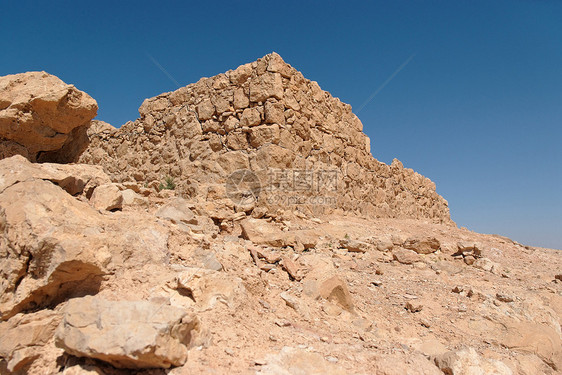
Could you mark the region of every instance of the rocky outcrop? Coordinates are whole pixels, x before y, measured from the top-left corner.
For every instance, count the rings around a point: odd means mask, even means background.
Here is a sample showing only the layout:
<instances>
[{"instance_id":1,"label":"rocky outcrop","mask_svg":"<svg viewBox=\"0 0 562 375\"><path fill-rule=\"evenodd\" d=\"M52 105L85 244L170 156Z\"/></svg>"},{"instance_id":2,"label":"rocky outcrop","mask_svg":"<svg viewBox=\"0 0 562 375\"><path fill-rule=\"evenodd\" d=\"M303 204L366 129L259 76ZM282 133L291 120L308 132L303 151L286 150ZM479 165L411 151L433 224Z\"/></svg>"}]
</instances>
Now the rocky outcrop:
<instances>
[{"instance_id":1,"label":"rocky outcrop","mask_svg":"<svg viewBox=\"0 0 562 375\"><path fill-rule=\"evenodd\" d=\"M156 367L167 368L184 364L187 359L187 352L192 339L200 329L200 324L197 318L184 309L145 301L109 301L96 297L88 297L71 300L65 308L64 317L56 332L56 345L62 348L68 353L80 357L87 357L101 360L119 368L152 368Z\"/></svg>"},{"instance_id":2,"label":"rocky outcrop","mask_svg":"<svg viewBox=\"0 0 562 375\"><path fill-rule=\"evenodd\" d=\"M54 76L44 72L28 72L0 77L0 157L8 157L17 154L24 156L33 161L45 161L68 162L73 161L87 146L88 138L86 133L91 119L95 117L98 109L96 101L87 94L66 83Z\"/></svg>"},{"instance_id":3,"label":"rocky outcrop","mask_svg":"<svg viewBox=\"0 0 562 375\"><path fill-rule=\"evenodd\" d=\"M255 61L211 78L206 78L178 90L145 100L139 109L140 118L115 130L107 129L90 135L91 144L80 158L80 162L102 165L115 182L135 181L142 184L158 184L166 178L173 178L180 194L210 200L222 199L230 209L252 212L256 207L272 214L277 210L297 209L310 214L344 211L372 217L397 217L420 218L450 223L448 203L436 193L434 183L395 160L390 166L375 160L370 153L370 141L362 131L363 125L348 105L333 97L284 61L278 54L273 53ZM239 170L248 170L229 183L231 174Z\"/></svg>"},{"instance_id":4,"label":"rocky outcrop","mask_svg":"<svg viewBox=\"0 0 562 375\"><path fill-rule=\"evenodd\" d=\"M143 263L153 261L162 264L167 250L166 236L155 222L138 225L136 216L122 218L118 221L106 216L89 205L85 196L80 200L72 195L87 195L108 180L99 167L89 166L42 164L33 164L21 156L0 160L0 319L5 320L22 311L57 305L68 298L98 292L103 274L109 273L109 268L126 261Z\"/></svg>"}]
</instances>

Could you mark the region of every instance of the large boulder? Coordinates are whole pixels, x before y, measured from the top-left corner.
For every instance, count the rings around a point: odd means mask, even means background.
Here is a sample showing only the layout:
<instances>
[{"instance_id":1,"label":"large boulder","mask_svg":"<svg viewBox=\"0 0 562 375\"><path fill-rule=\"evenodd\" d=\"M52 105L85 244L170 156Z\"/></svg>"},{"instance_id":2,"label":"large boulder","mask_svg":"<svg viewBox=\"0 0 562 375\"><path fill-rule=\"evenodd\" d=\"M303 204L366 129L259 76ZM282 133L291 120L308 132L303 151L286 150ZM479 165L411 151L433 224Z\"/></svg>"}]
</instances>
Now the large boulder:
<instances>
[{"instance_id":1,"label":"large boulder","mask_svg":"<svg viewBox=\"0 0 562 375\"><path fill-rule=\"evenodd\" d=\"M46 161L74 161L64 159L73 159L87 147L88 138L86 133L91 119L96 116L98 107L96 101L87 94L64 82L58 78L45 72L29 72L0 77L0 155L6 157L15 154L21 154L33 161L37 160Z\"/></svg>"},{"instance_id":2,"label":"large boulder","mask_svg":"<svg viewBox=\"0 0 562 375\"><path fill-rule=\"evenodd\" d=\"M73 194L87 194L89 185L93 188L108 178L99 169L73 165L34 164L19 155L0 161L0 320L6 320L22 311L56 305L71 297L99 292L102 276L110 272L109 267L125 266L136 267L154 262L154 267L165 262L167 255L167 232L154 222L143 222L136 214L114 218L95 209L86 202L76 198Z\"/></svg>"},{"instance_id":3,"label":"large boulder","mask_svg":"<svg viewBox=\"0 0 562 375\"><path fill-rule=\"evenodd\" d=\"M88 231L92 232L96 230L96 221L91 208L88 204L79 201L51 182L38 179L34 179L15 184L5 189L0 195L0 239L1 243L0 272L1 276L0 293L0 318L4 320L21 311L58 302L80 289L82 293L97 290L103 274L103 262L98 251L100 246L91 236L84 236Z\"/></svg>"},{"instance_id":4,"label":"large boulder","mask_svg":"<svg viewBox=\"0 0 562 375\"><path fill-rule=\"evenodd\" d=\"M96 297L89 296L70 300L66 307L63 319L56 332L56 345L74 356L99 359L119 368L166 368L183 365L187 359L187 352L191 342L200 330L200 324L198 318L184 309L147 301L109 301Z\"/></svg>"}]
</instances>

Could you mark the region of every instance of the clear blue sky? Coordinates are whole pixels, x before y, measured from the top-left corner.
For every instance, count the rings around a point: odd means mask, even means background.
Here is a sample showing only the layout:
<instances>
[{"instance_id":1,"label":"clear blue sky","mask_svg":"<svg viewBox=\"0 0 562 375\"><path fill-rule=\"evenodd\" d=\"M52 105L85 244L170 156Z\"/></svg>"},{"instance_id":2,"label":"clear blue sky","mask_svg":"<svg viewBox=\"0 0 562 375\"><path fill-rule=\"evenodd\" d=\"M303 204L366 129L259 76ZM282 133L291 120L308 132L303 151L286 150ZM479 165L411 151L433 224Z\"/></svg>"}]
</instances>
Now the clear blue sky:
<instances>
[{"instance_id":1,"label":"clear blue sky","mask_svg":"<svg viewBox=\"0 0 562 375\"><path fill-rule=\"evenodd\" d=\"M479 232L503 234L525 244L562 248L562 1L344 1L209 2L55 1L2 1L0 16L0 75L33 70L45 70L89 93L100 105L98 118L117 126L138 117L137 109L145 98L178 88L147 56L153 56L182 86L196 81L203 76L212 76L275 51L309 78L357 110L411 55L415 56L358 114L372 142L372 154L388 164L394 157L436 182L439 193L449 201L452 216L457 224Z\"/></svg>"}]
</instances>

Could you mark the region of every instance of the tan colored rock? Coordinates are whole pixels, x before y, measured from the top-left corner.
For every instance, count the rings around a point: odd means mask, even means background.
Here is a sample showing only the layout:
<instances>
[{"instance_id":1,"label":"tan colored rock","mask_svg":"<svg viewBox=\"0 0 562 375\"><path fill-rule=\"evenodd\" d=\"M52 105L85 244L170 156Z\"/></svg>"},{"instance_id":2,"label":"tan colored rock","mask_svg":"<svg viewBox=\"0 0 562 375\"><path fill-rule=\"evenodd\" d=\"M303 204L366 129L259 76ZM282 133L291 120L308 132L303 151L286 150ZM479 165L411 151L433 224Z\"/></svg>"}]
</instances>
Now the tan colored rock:
<instances>
[{"instance_id":1,"label":"tan colored rock","mask_svg":"<svg viewBox=\"0 0 562 375\"><path fill-rule=\"evenodd\" d=\"M187 359L187 352L193 337L201 328L197 318L184 309L143 301L109 301L96 297L89 296L70 300L66 307L63 319L56 332L56 345L64 349L67 353L80 357L87 357L101 360L119 368L151 368L155 367L166 368L183 365Z\"/></svg>"},{"instance_id":2,"label":"tan colored rock","mask_svg":"<svg viewBox=\"0 0 562 375\"><path fill-rule=\"evenodd\" d=\"M404 354L396 353L398 354L378 355L374 361L377 375L444 375L433 363L423 356L418 353L416 354Z\"/></svg>"},{"instance_id":3,"label":"tan colored rock","mask_svg":"<svg viewBox=\"0 0 562 375\"><path fill-rule=\"evenodd\" d=\"M231 131L226 138L226 146L233 150L245 150L249 147L248 136L246 132L240 131Z\"/></svg>"},{"instance_id":4,"label":"tan colored rock","mask_svg":"<svg viewBox=\"0 0 562 375\"><path fill-rule=\"evenodd\" d=\"M378 251L390 251L392 250L394 246L393 242L389 239L380 239L375 242L376 247Z\"/></svg>"},{"instance_id":5,"label":"tan colored rock","mask_svg":"<svg viewBox=\"0 0 562 375\"><path fill-rule=\"evenodd\" d=\"M279 72L282 76L287 78L291 76L292 72L292 68L287 64L285 62L280 55L275 52L271 52L267 67L267 71L272 72Z\"/></svg>"},{"instance_id":6,"label":"tan colored rock","mask_svg":"<svg viewBox=\"0 0 562 375\"><path fill-rule=\"evenodd\" d=\"M123 205L144 205L148 204L148 200L144 197L133 190L131 189L126 189L121 192L123 199Z\"/></svg>"},{"instance_id":7,"label":"tan colored rock","mask_svg":"<svg viewBox=\"0 0 562 375\"><path fill-rule=\"evenodd\" d=\"M215 113L215 107L211 101L210 99L207 99L203 101L196 107L199 120L202 121L208 120L212 118L212 117Z\"/></svg>"},{"instance_id":8,"label":"tan colored rock","mask_svg":"<svg viewBox=\"0 0 562 375\"><path fill-rule=\"evenodd\" d=\"M240 126L255 126L260 124L261 122L261 118L260 114L258 110L254 108L246 108L243 112L240 121Z\"/></svg>"},{"instance_id":9,"label":"tan colored rock","mask_svg":"<svg viewBox=\"0 0 562 375\"><path fill-rule=\"evenodd\" d=\"M177 197L172 200L161 207L156 211L155 215L160 218L176 223L194 224L195 225L199 223L193 212L189 207L188 203L184 198Z\"/></svg>"},{"instance_id":10,"label":"tan colored rock","mask_svg":"<svg viewBox=\"0 0 562 375\"><path fill-rule=\"evenodd\" d=\"M271 125L264 125L258 126L251 128L250 133L250 143L252 147L258 148L267 143L278 144L280 137L280 130L278 124L273 124Z\"/></svg>"},{"instance_id":11,"label":"tan colored rock","mask_svg":"<svg viewBox=\"0 0 562 375\"><path fill-rule=\"evenodd\" d=\"M407 249L412 250L419 254L428 254L432 253L436 251L440 248L440 244L439 240L434 237L417 237L413 238L410 238L406 240L402 246Z\"/></svg>"},{"instance_id":12,"label":"tan colored rock","mask_svg":"<svg viewBox=\"0 0 562 375\"><path fill-rule=\"evenodd\" d=\"M348 373L345 370L336 365L325 360L320 354L306 351L306 350L289 347L283 347L279 354L271 354L265 357L265 365L256 373L263 375L293 374L322 375L343 375Z\"/></svg>"},{"instance_id":13,"label":"tan colored rock","mask_svg":"<svg viewBox=\"0 0 562 375\"><path fill-rule=\"evenodd\" d=\"M252 68L251 64L244 64L234 70L229 72L229 78L232 83L238 85L242 84L251 76L252 72Z\"/></svg>"},{"instance_id":14,"label":"tan colored rock","mask_svg":"<svg viewBox=\"0 0 562 375\"><path fill-rule=\"evenodd\" d=\"M236 171L244 169L249 169L249 159L246 153L239 151L232 151L221 154L217 159L217 163L224 172L225 176L227 176Z\"/></svg>"},{"instance_id":15,"label":"tan colored rock","mask_svg":"<svg viewBox=\"0 0 562 375\"><path fill-rule=\"evenodd\" d=\"M279 73L273 73L267 72L260 76L252 79L250 83L250 102L263 102L267 99L273 97L280 100L283 99L283 87L282 78Z\"/></svg>"},{"instance_id":16,"label":"tan colored rock","mask_svg":"<svg viewBox=\"0 0 562 375\"><path fill-rule=\"evenodd\" d=\"M101 185L107 184L111 182L109 178L103 171L101 167L83 165L79 166L75 165L67 165L47 163L39 164L30 163L28 160L21 156L15 156L0 161L0 191L20 182L36 179L47 180L59 186L69 194L74 195L82 195L90 196L95 188Z\"/></svg>"},{"instance_id":17,"label":"tan colored rock","mask_svg":"<svg viewBox=\"0 0 562 375\"><path fill-rule=\"evenodd\" d=\"M361 241L349 239L343 239L341 240L340 241L340 247L344 248L351 252L358 252L362 253L367 252L370 248L371 247L368 243Z\"/></svg>"},{"instance_id":18,"label":"tan colored rock","mask_svg":"<svg viewBox=\"0 0 562 375\"><path fill-rule=\"evenodd\" d=\"M239 120L232 116L228 117L224 124L225 130L227 133L230 132L234 131L235 129L239 128L240 124Z\"/></svg>"},{"instance_id":19,"label":"tan colored rock","mask_svg":"<svg viewBox=\"0 0 562 375\"><path fill-rule=\"evenodd\" d=\"M93 365L75 365L65 368L61 375L104 375L103 371L100 368Z\"/></svg>"},{"instance_id":20,"label":"tan colored rock","mask_svg":"<svg viewBox=\"0 0 562 375\"><path fill-rule=\"evenodd\" d=\"M188 291L195 302L195 307L200 310L204 311L223 306L233 309L239 308L241 304L247 303L247 292L240 278L220 272L207 269L195 268L181 273L176 278L176 284L175 289L183 292Z\"/></svg>"},{"instance_id":21,"label":"tan colored rock","mask_svg":"<svg viewBox=\"0 0 562 375\"><path fill-rule=\"evenodd\" d=\"M435 363L445 374L456 375L478 375L482 374L499 375L512 375L513 373L511 369L502 362L495 360L483 358L472 348L466 348L458 351L451 351L443 354L435 358Z\"/></svg>"},{"instance_id":22,"label":"tan colored rock","mask_svg":"<svg viewBox=\"0 0 562 375\"><path fill-rule=\"evenodd\" d=\"M285 121L284 106L282 102L277 102L267 101L264 108L265 110L265 122L270 124L274 124L285 125Z\"/></svg>"},{"instance_id":23,"label":"tan colored rock","mask_svg":"<svg viewBox=\"0 0 562 375\"><path fill-rule=\"evenodd\" d=\"M330 278L325 280L320 284L319 289L319 293L321 297L330 301L338 305L344 309L349 311L353 311L354 307L353 301L346 282L336 275Z\"/></svg>"},{"instance_id":24,"label":"tan colored rock","mask_svg":"<svg viewBox=\"0 0 562 375\"><path fill-rule=\"evenodd\" d=\"M47 181L41 180L32 180L18 183L7 188L0 194L1 220L6 225L2 237L3 243L13 243L10 247L3 246L3 256L0 261L2 277L0 304L0 310L2 321L27 308L43 305L72 294L74 289L79 287L86 291L99 289L99 278L103 273L103 260L97 258L97 247L84 238L80 226L72 227L71 223L83 222L82 229L92 224L88 219L92 209L86 204L78 201L60 188ZM20 204L21 200L27 201L25 205Z\"/></svg>"},{"instance_id":25,"label":"tan colored rock","mask_svg":"<svg viewBox=\"0 0 562 375\"><path fill-rule=\"evenodd\" d=\"M28 72L0 77L0 137L25 147L31 160L35 160L40 152L50 152L49 157L45 157L42 161L49 161L57 158L56 151L60 150L69 140L78 138L81 131L84 136L91 119L97 114L97 103L90 96L71 85L65 83L56 77L44 72ZM79 148L86 148L84 143Z\"/></svg>"},{"instance_id":26,"label":"tan colored rock","mask_svg":"<svg viewBox=\"0 0 562 375\"><path fill-rule=\"evenodd\" d=\"M509 322L506 326L506 331L500 337L501 344L508 348L519 352L535 354L551 367L559 372L562 368L562 340L559 333L551 327L533 322L525 321L520 322Z\"/></svg>"},{"instance_id":27,"label":"tan colored rock","mask_svg":"<svg viewBox=\"0 0 562 375\"><path fill-rule=\"evenodd\" d=\"M473 256L474 258L478 258L482 256L482 245L478 243L474 242L465 241L461 242L457 242L457 248L458 249L457 254L461 254L466 257L467 256Z\"/></svg>"},{"instance_id":28,"label":"tan colored rock","mask_svg":"<svg viewBox=\"0 0 562 375\"><path fill-rule=\"evenodd\" d=\"M0 357L7 361L7 369L12 372L17 372L23 370L39 357L46 354L45 346L52 338L61 318L59 314L50 310L43 310L36 313L26 314L18 314L5 322L0 322L0 350Z\"/></svg>"},{"instance_id":29,"label":"tan colored rock","mask_svg":"<svg viewBox=\"0 0 562 375\"><path fill-rule=\"evenodd\" d=\"M392 251L393 258L400 263L405 264L413 264L417 262L421 261L421 257L415 252L411 250L399 248Z\"/></svg>"},{"instance_id":30,"label":"tan colored rock","mask_svg":"<svg viewBox=\"0 0 562 375\"><path fill-rule=\"evenodd\" d=\"M163 265L167 254L167 234L153 222L141 221L138 214L122 216L115 218L102 214L87 203L79 200L68 193L86 189L91 180L71 172L77 169L79 173L81 168L73 165L60 166L47 164L31 164L20 155L0 161L0 220L2 231L0 235L0 316L3 321L24 310L53 306L75 296L99 292L102 276L108 272L108 267L136 267L153 262L154 271ZM56 185L66 186L67 191ZM92 168L84 168L83 173Z\"/></svg>"},{"instance_id":31,"label":"tan colored rock","mask_svg":"<svg viewBox=\"0 0 562 375\"><path fill-rule=\"evenodd\" d=\"M491 261L490 259L486 258L480 258L475 260L473 264L474 267L481 269L485 271L490 272L497 275L500 275L502 271L501 265L499 263Z\"/></svg>"},{"instance_id":32,"label":"tan colored rock","mask_svg":"<svg viewBox=\"0 0 562 375\"><path fill-rule=\"evenodd\" d=\"M239 88L234 91L233 102L235 110L236 109L244 109L248 107L250 102L248 97L245 93L243 88Z\"/></svg>"},{"instance_id":33,"label":"tan colored rock","mask_svg":"<svg viewBox=\"0 0 562 375\"><path fill-rule=\"evenodd\" d=\"M95 208L101 210L113 211L122 209L123 201L123 197L121 192L119 188L114 184L105 184L99 186L95 188L91 197L90 200L91 205Z\"/></svg>"},{"instance_id":34,"label":"tan colored rock","mask_svg":"<svg viewBox=\"0 0 562 375\"><path fill-rule=\"evenodd\" d=\"M242 231L242 237L258 245L266 245L276 247L282 247L287 246L290 244L294 244L294 235L284 232L276 225L261 219L248 218L240 223Z\"/></svg>"}]
</instances>

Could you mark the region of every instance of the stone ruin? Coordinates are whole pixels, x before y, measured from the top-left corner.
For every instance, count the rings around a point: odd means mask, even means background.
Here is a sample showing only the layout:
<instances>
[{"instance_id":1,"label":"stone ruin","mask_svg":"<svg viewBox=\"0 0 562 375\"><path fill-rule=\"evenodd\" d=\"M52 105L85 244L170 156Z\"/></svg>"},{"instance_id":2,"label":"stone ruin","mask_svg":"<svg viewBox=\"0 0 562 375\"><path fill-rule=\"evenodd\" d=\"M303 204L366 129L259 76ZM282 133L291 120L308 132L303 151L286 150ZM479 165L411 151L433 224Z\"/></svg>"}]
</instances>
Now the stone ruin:
<instances>
[{"instance_id":1,"label":"stone ruin","mask_svg":"<svg viewBox=\"0 0 562 375\"><path fill-rule=\"evenodd\" d=\"M107 124L95 121L89 131L90 144L75 162L102 165L114 181L162 189L164 179L172 183L179 194L192 198L196 198L259 217L281 210L290 209L313 215L346 212L369 217L429 219L438 222L450 222L448 202L437 194L434 182L404 166L396 158L390 166L378 161L370 154L370 140L362 131L364 126L349 106L319 87L318 83L307 79L274 52L255 61L210 78L202 78L198 82L144 101L139 110L140 118L117 129Z\"/></svg>"}]
</instances>

